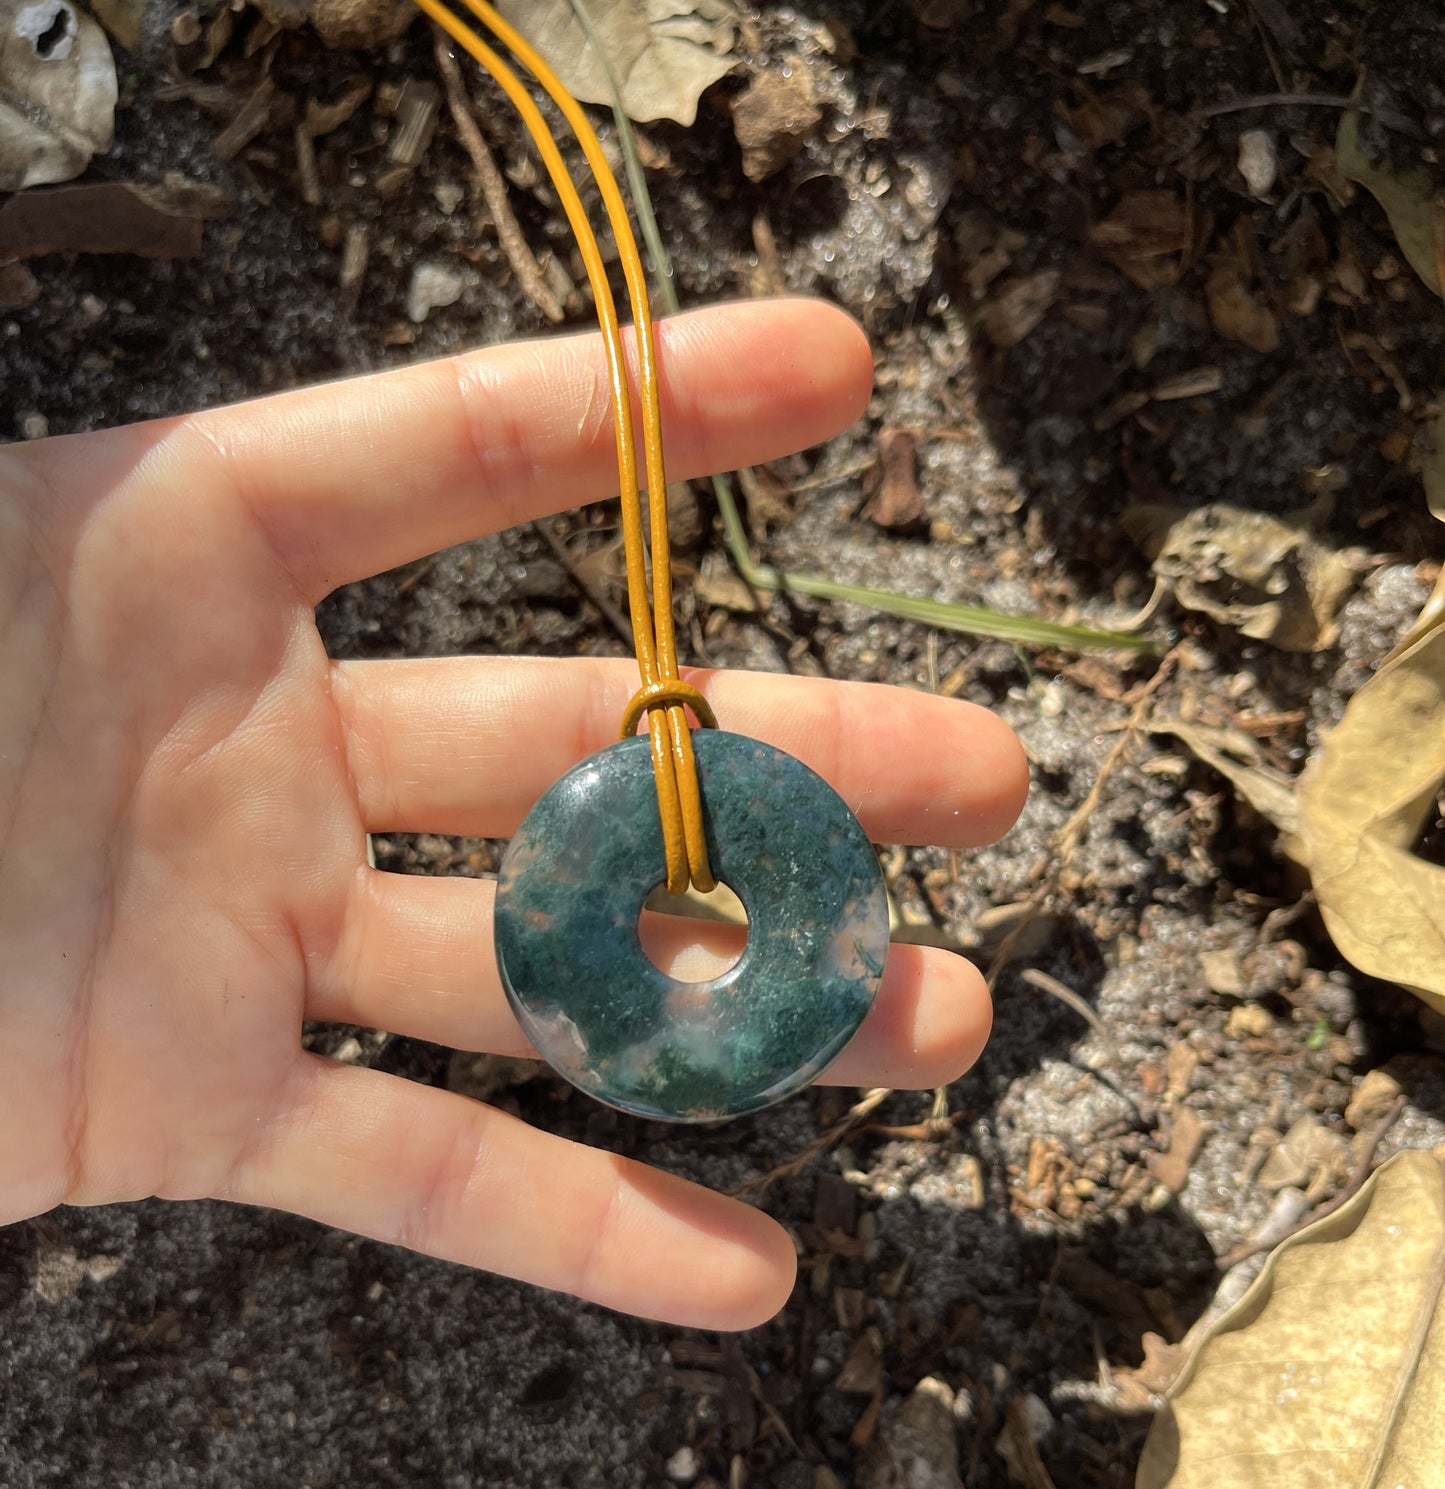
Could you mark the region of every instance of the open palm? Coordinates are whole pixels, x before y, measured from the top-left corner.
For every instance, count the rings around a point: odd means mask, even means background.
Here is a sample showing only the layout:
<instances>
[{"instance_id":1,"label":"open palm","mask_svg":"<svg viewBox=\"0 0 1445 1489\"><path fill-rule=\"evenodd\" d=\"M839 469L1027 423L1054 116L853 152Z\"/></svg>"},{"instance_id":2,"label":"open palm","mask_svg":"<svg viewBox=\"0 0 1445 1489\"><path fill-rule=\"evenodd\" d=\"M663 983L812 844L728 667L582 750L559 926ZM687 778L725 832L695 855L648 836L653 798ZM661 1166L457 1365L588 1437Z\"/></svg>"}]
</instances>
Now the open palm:
<instances>
[{"instance_id":1,"label":"open palm","mask_svg":"<svg viewBox=\"0 0 1445 1489\"><path fill-rule=\"evenodd\" d=\"M365 860L369 830L506 836L558 773L610 740L636 674L627 664L486 658L334 664L320 644L312 608L331 588L453 543L606 494L614 471L601 345L583 338L505 348L199 416L0 450L0 1224L69 1204L210 1196L273 1207L655 1317L722 1329L755 1323L779 1307L792 1280L793 1248L767 1216L671 1177L540 1132L465 1098L302 1052L302 1019L347 1021L481 1051L528 1053L500 989L491 949L491 884L379 874ZM1018 809L1025 775L1017 744L989 714L966 705L869 686L694 673L727 728L776 742L830 778L876 840L972 845L1002 832ZM754 463L822 439L860 413L868 395L869 349L849 320L819 305L780 303L703 312L664 324L659 337L671 469L678 476ZM947 953L898 947L873 1014L827 1078L851 1084L929 1085L953 1077L975 1057L988 1031L988 1002L975 971Z\"/></svg>"}]
</instances>

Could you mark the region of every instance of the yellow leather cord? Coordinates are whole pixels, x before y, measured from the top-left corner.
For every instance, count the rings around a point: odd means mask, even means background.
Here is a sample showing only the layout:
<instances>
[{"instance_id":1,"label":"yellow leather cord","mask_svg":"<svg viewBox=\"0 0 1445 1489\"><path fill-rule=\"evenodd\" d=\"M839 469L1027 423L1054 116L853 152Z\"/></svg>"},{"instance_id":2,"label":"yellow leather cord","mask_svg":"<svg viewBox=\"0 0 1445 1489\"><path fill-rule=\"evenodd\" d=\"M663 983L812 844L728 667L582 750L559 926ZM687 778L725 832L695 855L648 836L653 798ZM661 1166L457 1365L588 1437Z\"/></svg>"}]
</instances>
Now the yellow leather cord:
<instances>
[{"instance_id":1,"label":"yellow leather cord","mask_svg":"<svg viewBox=\"0 0 1445 1489\"><path fill-rule=\"evenodd\" d=\"M575 185L543 115L515 71L440 0L414 0L417 5L495 78L521 117L538 148L576 238L586 267L606 350L616 440L630 614L642 685L625 710L620 737L632 736L644 712L647 716L665 854L667 890L679 895L691 884L704 893L716 887L706 850L699 785L686 709L690 708L703 726L717 727L704 696L680 678L672 612L672 582L655 337L644 270L623 197L591 122L546 62L486 0L461 0L464 5L529 69L572 127L600 190L619 253L635 321L646 481L651 532L652 596L648 598L647 569L630 388L616 307L598 243Z\"/></svg>"}]
</instances>

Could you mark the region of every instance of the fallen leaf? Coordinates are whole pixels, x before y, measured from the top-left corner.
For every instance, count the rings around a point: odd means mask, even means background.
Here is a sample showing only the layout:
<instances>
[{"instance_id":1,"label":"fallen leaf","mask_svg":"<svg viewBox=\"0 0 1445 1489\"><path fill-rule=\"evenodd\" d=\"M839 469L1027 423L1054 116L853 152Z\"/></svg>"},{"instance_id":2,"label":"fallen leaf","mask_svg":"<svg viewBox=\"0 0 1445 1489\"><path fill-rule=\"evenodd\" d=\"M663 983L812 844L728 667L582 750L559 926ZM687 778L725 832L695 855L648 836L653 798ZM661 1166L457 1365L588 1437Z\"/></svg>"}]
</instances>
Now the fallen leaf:
<instances>
[{"instance_id":1,"label":"fallen leaf","mask_svg":"<svg viewBox=\"0 0 1445 1489\"><path fill-rule=\"evenodd\" d=\"M91 10L109 35L128 52L135 53L140 49L141 31L147 0L91 0Z\"/></svg>"},{"instance_id":2,"label":"fallen leaf","mask_svg":"<svg viewBox=\"0 0 1445 1489\"><path fill-rule=\"evenodd\" d=\"M1410 989L1438 1011L1445 1012L1445 868L1415 855L1414 847L1445 779L1445 627L1437 626L1379 671L1350 701L1341 720L1306 767L1299 785L1300 843L1327 928L1339 951L1359 970Z\"/></svg>"},{"instance_id":3,"label":"fallen leaf","mask_svg":"<svg viewBox=\"0 0 1445 1489\"><path fill-rule=\"evenodd\" d=\"M1244 732L1175 719L1153 719L1144 726L1147 732L1172 734L1183 742L1195 756L1225 776L1248 803L1290 839L1298 830L1294 785L1291 779L1263 763L1263 755L1258 741Z\"/></svg>"},{"instance_id":4,"label":"fallen leaf","mask_svg":"<svg viewBox=\"0 0 1445 1489\"><path fill-rule=\"evenodd\" d=\"M1226 265L1215 269L1206 281L1205 292L1211 322L1217 334L1265 354L1274 353L1280 346L1279 324L1272 311L1253 294L1236 267Z\"/></svg>"},{"instance_id":5,"label":"fallen leaf","mask_svg":"<svg viewBox=\"0 0 1445 1489\"><path fill-rule=\"evenodd\" d=\"M99 24L63 0L0 0L0 191L15 191L31 186L66 181L82 173L94 154L109 148L113 135L118 83L109 44Z\"/></svg>"},{"instance_id":6,"label":"fallen leaf","mask_svg":"<svg viewBox=\"0 0 1445 1489\"><path fill-rule=\"evenodd\" d=\"M694 123L699 96L733 68L737 16L727 0L588 0L592 27L616 77L624 111L639 123L668 117L685 126ZM498 8L544 56L574 95L587 103L610 104L614 98L604 65L593 49L568 0L499 0Z\"/></svg>"},{"instance_id":7,"label":"fallen leaf","mask_svg":"<svg viewBox=\"0 0 1445 1489\"><path fill-rule=\"evenodd\" d=\"M1445 522L1445 416L1430 421L1422 432L1422 474L1427 503L1432 514L1440 521Z\"/></svg>"},{"instance_id":8,"label":"fallen leaf","mask_svg":"<svg viewBox=\"0 0 1445 1489\"><path fill-rule=\"evenodd\" d=\"M1309 531L1323 511L1319 504L1279 518L1219 502L1192 511L1164 503L1139 503L1124 512L1125 526L1153 560L1154 575L1172 581L1179 602L1239 631L1288 651L1319 651L1332 644L1337 633L1335 615L1353 581L1354 568L1342 555L1321 545Z\"/></svg>"},{"instance_id":9,"label":"fallen leaf","mask_svg":"<svg viewBox=\"0 0 1445 1489\"><path fill-rule=\"evenodd\" d=\"M1445 1167L1433 1154L1406 1151L1378 1170L1356 1196L1276 1249L1245 1296L1204 1333L1151 1428L1137 1473L1135 1489L1278 1489L1282 1486L1327 1485L1334 1489L1436 1484L1441 1460L1438 1424L1445 1372Z\"/></svg>"},{"instance_id":10,"label":"fallen leaf","mask_svg":"<svg viewBox=\"0 0 1445 1489\"><path fill-rule=\"evenodd\" d=\"M811 76L796 59L788 72L768 71L757 76L742 93L732 100L731 111L735 134L742 152L743 170L748 179L759 183L777 172L801 151L807 134L821 120L822 112L816 101Z\"/></svg>"},{"instance_id":11,"label":"fallen leaf","mask_svg":"<svg viewBox=\"0 0 1445 1489\"><path fill-rule=\"evenodd\" d=\"M1171 190L1140 190L1125 194L1109 217L1094 226L1088 235L1096 248L1142 289L1159 289L1176 283L1181 274L1181 258L1189 243L1188 218L1182 201Z\"/></svg>"},{"instance_id":12,"label":"fallen leaf","mask_svg":"<svg viewBox=\"0 0 1445 1489\"><path fill-rule=\"evenodd\" d=\"M990 299L981 316L983 326L991 341L1000 348L1007 349L1021 342L1033 331L1056 300L1062 279L1059 269L1047 269L1031 275L1006 281Z\"/></svg>"},{"instance_id":13,"label":"fallen leaf","mask_svg":"<svg viewBox=\"0 0 1445 1489\"><path fill-rule=\"evenodd\" d=\"M1441 277L1445 275L1445 204L1437 198L1429 175L1422 170L1396 174L1370 161L1359 145L1359 115L1351 110L1343 116L1336 135L1335 154L1344 176L1364 186L1383 207L1400 249L1425 285L1437 295L1445 295Z\"/></svg>"}]
</instances>

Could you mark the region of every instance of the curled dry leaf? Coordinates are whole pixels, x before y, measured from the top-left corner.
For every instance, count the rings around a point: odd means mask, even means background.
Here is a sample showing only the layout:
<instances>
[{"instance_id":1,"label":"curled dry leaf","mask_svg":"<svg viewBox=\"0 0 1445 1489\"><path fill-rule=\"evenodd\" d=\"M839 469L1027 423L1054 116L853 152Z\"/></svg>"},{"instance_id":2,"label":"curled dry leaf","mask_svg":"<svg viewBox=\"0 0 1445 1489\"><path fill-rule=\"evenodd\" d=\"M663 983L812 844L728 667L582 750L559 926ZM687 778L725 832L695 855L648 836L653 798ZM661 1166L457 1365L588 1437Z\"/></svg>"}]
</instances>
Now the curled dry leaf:
<instances>
[{"instance_id":1,"label":"curled dry leaf","mask_svg":"<svg viewBox=\"0 0 1445 1489\"><path fill-rule=\"evenodd\" d=\"M1161 503L1138 503L1123 514L1126 528L1152 559L1155 576L1172 582L1179 602L1187 608L1200 611L1250 637L1265 640L1286 651L1319 651L1332 644L1337 632L1335 616L1353 581L1354 567L1344 556L1321 545L1309 531L1321 513L1318 505L1279 518L1218 502L1192 511Z\"/></svg>"},{"instance_id":2,"label":"curled dry leaf","mask_svg":"<svg viewBox=\"0 0 1445 1489\"><path fill-rule=\"evenodd\" d=\"M1205 292L1211 322L1218 335L1265 354L1277 352L1280 342L1279 324L1272 310L1254 295L1237 267L1224 265L1212 271L1206 283Z\"/></svg>"},{"instance_id":3,"label":"curled dry leaf","mask_svg":"<svg viewBox=\"0 0 1445 1489\"><path fill-rule=\"evenodd\" d=\"M1353 111L1345 114L1336 133L1335 152L1339 168L1347 178L1362 185L1378 200L1388 218L1399 247L1422 281L1437 295L1445 296L1445 203L1437 199L1429 176L1423 170L1396 174L1374 163L1364 154L1359 142L1359 115Z\"/></svg>"},{"instance_id":4,"label":"curled dry leaf","mask_svg":"<svg viewBox=\"0 0 1445 1489\"><path fill-rule=\"evenodd\" d=\"M590 22L616 77L625 113L640 123L668 117L686 126L694 123L699 96L733 67L736 35L736 14L726 0L589 0ZM498 8L544 56L575 96L589 103L612 104L613 96L603 61L596 55L568 0L499 0Z\"/></svg>"},{"instance_id":5,"label":"curled dry leaf","mask_svg":"<svg viewBox=\"0 0 1445 1489\"><path fill-rule=\"evenodd\" d=\"M29 186L66 181L80 174L96 152L108 149L113 136L118 83L109 44L99 24L64 0L0 0L0 191L16 191Z\"/></svg>"},{"instance_id":6,"label":"curled dry leaf","mask_svg":"<svg viewBox=\"0 0 1445 1489\"><path fill-rule=\"evenodd\" d=\"M1350 701L1341 720L1303 772L1299 789L1300 841L1326 926L1339 951L1360 971L1408 987L1438 1011L1445 1012L1445 869L1416 855L1414 848L1445 778L1445 627L1437 626L1377 673Z\"/></svg>"},{"instance_id":7,"label":"curled dry leaf","mask_svg":"<svg viewBox=\"0 0 1445 1489\"><path fill-rule=\"evenodd\" d=\"M1150 734L1166 733L1178 738L1197 758L1226 777L1241 797L1285 835L1286 847L1298 829L1297 811L1293 781L1265 763L1258 740L1242 731L1178 719L1161 719L1150 720L1145 727Z\"/></svg>"},{"instance_id":8,"label":"curled dry leaf","mask_svg":"<svg viewBox=\"0 0 1445 1489\"><path fill-rule=\"evenodd\" d=\"M741 150L744 175L757 183L774 174L801 152L808 132L818 123L823 114L816 101L812 79L796 58L788 72L763 72L730 104L735 132Z\"/></svg>"},{"instance_id":9,"label":"curled dry leaf","mask_svg":"<svg viewBox=\"0 0 1445 1489\"><path fill-rule=\"evenodd\" d=\"M1027 276L1006 281L990 299L980 316L983 326L993 344L1006 350L1024 340L1038 325L1057 298L1062 279L1059 269L1046 269Z\"/></svg>"},{"instance_id":10,"label":"curled dry leaf","mask_svg":"<svg viewBox=\"0 0 1445 1489\"><path fill-rule=\"evenodd\" d=\"M1138 190L1125 194L1109 217L1090 229L1090 240L1099 251L1134 282L1148 291L1176 284L1181 274L1182 257L1190 242L1189 218L1182 201L1172 190Z\"/></svg>"},{"instance_id":11,"label":"curled dry leaf","mask_svg":"<svg viewBox=\"0 0 1445 1489\"><path fill-rule=\"evenodd\" d=\"M1328 1485L1332 1489L1380 1489L1438 1483L1441 1454L1438 1421L1445 1385L1445 1165L1431 1153L1405 1152L1385 1164L1349 1202L1278 1247L1246 1295L1203 1334L1149 1433L1137 1474L1136 1489L1276 1489L1288 1485Z\"/></svg>"}]
</instances>

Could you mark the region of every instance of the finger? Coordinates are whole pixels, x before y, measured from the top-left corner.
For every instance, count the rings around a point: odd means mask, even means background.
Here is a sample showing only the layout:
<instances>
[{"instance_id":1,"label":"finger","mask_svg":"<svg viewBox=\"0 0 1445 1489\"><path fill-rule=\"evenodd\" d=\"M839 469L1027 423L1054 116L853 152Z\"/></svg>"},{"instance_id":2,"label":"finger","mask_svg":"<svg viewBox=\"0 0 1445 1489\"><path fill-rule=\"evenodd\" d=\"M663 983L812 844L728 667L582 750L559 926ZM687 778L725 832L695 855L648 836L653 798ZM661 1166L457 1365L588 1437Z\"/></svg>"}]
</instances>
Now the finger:
<instances>
[{"instance_id":1,"label":"finger","mask_svg":"<svg viewBox=\"0 0 1445 1489\"><path fill-rule=\"evenodd\" d=\"M193 490L206 473L231 485L285 567L309 597L456 543L617 492L614 436L601 338L587 335L504 346L208 413L186 420L167 443L173 460L188 462L178 490ZM812 445L844 428L864 410L871 385L872 359L864 334L843 312L812 301L746 302L659 322L658 360L669 475L678 478L754 464Z\"/></svg>"},{"instance_id":2,"label":"finger","mask_svg":"<svg viewBox=\"0 0 1445 1489\"><path fill-rule=\"evenodd\" d=\"M638 681L635 666L625 661L458 658L337 664L332 674L364 820L371 831L429 831L481 836L510 836L534 801L567 769L616 738L617 722ZM709 698L723 727L767 741L804 761L831 783L857 815L873 841L967 847L991 841L1008 829L1020 811L1027 787L1027 764L1015 734L989 711L969 703L887 686L759 674L694 670L686 677Z\"/></svg>"},{"instance_id":3,"label":"finger","mask_svg":"<svg viewBox=\"0 0 1445 1489\"><path fill-rule=\"evenodd\" d=\"M315 976L307 995L307 1018L378 1028L458 1048L517 1056L536 1055L513 1017L499 980L492 936L494 882L375 873L367 875L348 915L335 956ZM822 1077L829 1084L925 1089L954 1080L978 1059L990 1030L991 1003L980 973L965 959L949 951L902 944L891 947L879 996L856 1037ZM673 975L698 981L718 974L742 952L743 929L673 916L648 916L643 939L658 964Z\"/></svg>"},{"instance_id":4,"label":"finger","mask_svg":"<svg viewBox=\"0 0 1445 1489\"><path fill-rule=\"evenodd\" d=\"M222 1198L290 1211L370 1237L577 1296L623 1311L691 1327L730 1330L755 1326L773 1315L788 1297L795 1271L795 1248L781 1227L758 1211L642 1165L541 1133L501 1113L450 1093L302 1055L294 1079L264 1140L238 1163Z\"/></svg>"}]
</instances>

